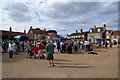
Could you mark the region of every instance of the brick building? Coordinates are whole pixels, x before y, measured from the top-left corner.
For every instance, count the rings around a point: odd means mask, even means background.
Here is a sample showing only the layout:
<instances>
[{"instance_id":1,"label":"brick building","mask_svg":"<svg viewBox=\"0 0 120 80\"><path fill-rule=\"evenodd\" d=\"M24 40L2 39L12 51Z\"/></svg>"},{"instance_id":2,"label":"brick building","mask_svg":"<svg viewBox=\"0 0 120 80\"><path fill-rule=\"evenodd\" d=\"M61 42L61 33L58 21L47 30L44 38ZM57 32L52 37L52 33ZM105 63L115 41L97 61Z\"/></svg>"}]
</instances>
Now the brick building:
<instances>
[{"instance_id":1,"label":"brick building","mask_svg":"<svg viewBox=\"0 0 120 80\"><path fill-rule=\"evenodd\" d=\"M111 33L112 39L112 41L117 41L117 43L119 39L120 41L120 31L114 31Z\"/></svg>"},{"instance_id":2,"label":"brick building","mask_svg":"<svg viewBox=\"0 0 120 80\"><path fill-rule=\"evenodd\" d=\"M0 35L3 41L4 40L13 40L14 36L21 35L26 35L26 31L24 29L24 32L16 32L12 31L12 28L10 26L9 31L5 30L0 30Z\"/></svg>"},{"instance_id":3,"label":"brick building","mask_svg":"<svg viewBox=\"0 0 120 80\"><path fill-rule=\"evenodd\" d=\"M44 30L46 29L42 30L38 28L32 28L32 26L31 26L27 34L29 39L35 39L36 41L36 39L40 40L41 38L41 36L46 35L46 30Z\"/></svg>"}]
</instances>

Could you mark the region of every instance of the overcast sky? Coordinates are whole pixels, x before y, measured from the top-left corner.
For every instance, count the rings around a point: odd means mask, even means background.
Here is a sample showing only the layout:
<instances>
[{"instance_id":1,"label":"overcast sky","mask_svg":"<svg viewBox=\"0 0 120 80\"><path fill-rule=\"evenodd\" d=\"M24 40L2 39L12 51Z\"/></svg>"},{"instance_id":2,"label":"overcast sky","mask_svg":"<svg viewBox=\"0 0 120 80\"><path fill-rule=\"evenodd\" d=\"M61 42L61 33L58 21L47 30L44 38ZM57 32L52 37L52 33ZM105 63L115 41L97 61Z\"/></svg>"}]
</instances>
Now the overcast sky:
<instances>
[{"instance_id":1,"label":"overcast sky","mask_svg":"<svg viewBox=\"0 0 120 80\"><path fill-rule=\"evenodd\" d=\"M38 28L42 29L46 28L48 30L53 29L57 31L58 33L59 34L64 36L67 34L69 34L75 32L77 29L79 33L79 31L82 27L84 31L90 30L88 29L92 27L95 25L101 27L105 24L107 25L107 29L109 29L116 30L118 27L118 3L116 2L105 2L102 0L104 2L78 2L64 1L60 2L53 1L51 2L47 0L39 0L35 1L35 0L24 1L19 2L16 0L9 1L4 1L1 3L0 4L1 7L0 12L1 21L0 26L0 30L8 30L10 26L12 27L13 31L16 31L23 32L24 29L28 31L31 25L34 28Z\"/></svg>"}]
</instances>

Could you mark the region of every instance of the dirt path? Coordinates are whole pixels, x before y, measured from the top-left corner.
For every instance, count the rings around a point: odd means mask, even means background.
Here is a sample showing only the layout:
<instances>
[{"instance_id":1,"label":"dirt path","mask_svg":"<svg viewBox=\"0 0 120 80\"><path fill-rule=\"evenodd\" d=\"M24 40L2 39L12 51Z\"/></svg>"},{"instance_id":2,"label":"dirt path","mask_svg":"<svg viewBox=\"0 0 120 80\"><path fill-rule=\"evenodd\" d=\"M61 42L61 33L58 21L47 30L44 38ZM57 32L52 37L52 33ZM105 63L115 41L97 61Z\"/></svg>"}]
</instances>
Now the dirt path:
<instances>
[{"instance_id":1,"label":"dirt path","mask_svg":"<svg viewBox=\"0 0 120 80\"><path fill-rule=\"evenodd\" d=\"M80 54L55 54L55 62L56 66L54 67L48 67L48 63L47 60L33 59L27 59L25 55L25 52L20 53L19 55L14 55L16 56L12 59L8 58L8 56L7 54L3 54L3 58L2 71L3 69L2 77L5 78L117 78L118 76L118 48L114 48L110 49L111 48L107 49L97 49L96 52L98 52L98 55Z\"/></svg>"}]
</instances>

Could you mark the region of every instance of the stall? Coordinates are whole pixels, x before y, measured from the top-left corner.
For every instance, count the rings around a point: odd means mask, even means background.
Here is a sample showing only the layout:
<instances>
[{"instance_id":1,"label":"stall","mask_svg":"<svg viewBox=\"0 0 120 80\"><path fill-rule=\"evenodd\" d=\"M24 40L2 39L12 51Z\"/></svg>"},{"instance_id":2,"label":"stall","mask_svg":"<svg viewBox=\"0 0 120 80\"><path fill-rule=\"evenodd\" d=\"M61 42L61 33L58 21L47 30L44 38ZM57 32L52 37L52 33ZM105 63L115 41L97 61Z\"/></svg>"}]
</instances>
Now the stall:
<instances>
[{"instance_id":1,"label":"stall","mask_svg":"<svg viewBox=\"0 0 120 80\"><path fill-rule=\"evenodd\" d=\"M28 36L22 35L16 35L18 36L14 36L14 40L19 41L27 41L28 40Z\"/></svg>"},{"instance_id":2,"label":"stall","mask_svg":"<svg viewBox=\"0 0 120 80\"><path fill-rule=\"evenodd\" d=\"M71 40L67 38L55 38L57 39L52 39L52 41L58 41L67 40Z\"/></svg>"}]
</instances>

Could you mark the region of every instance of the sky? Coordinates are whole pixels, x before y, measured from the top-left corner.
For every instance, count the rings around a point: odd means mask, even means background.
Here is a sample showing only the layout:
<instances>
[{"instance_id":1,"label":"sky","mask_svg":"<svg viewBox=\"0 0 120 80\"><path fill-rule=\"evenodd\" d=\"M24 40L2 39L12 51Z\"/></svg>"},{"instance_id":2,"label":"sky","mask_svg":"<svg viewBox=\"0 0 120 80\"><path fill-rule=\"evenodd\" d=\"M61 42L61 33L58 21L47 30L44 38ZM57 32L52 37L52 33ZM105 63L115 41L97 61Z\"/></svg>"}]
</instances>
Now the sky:
<instances>
[{"instance_id":1,"label":"sky","mask_svg":"<svg viewBox=\"0 0 120 80\"><path fill-rule=\"evenodd\" d=\"M0 12L0 30L8 30L11 26L13 31L23 32L24 30L28 31L31 25L34 28L38 28L42 29L46 28L46 30L55 30L57 31L59 35L65 36L68 34L70 34L76 32L77 29L79 33L81 28L84 30L82 31L87 31L95 25L99 27L102 27L104 23L105 24L107 25L107 29L117 30L118 28L118 2L114 0L110 0L104 1L106 0L100 0L97 2L91 0L89 2L85 0L82 1L78 0L51 0L53 1L47 0L20 0L22 1L16 0L2 0L0 3Z\"/></svg>"}]
</instances>

